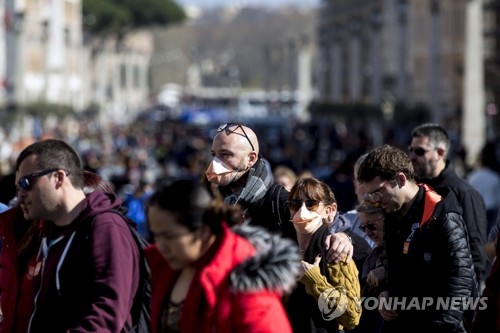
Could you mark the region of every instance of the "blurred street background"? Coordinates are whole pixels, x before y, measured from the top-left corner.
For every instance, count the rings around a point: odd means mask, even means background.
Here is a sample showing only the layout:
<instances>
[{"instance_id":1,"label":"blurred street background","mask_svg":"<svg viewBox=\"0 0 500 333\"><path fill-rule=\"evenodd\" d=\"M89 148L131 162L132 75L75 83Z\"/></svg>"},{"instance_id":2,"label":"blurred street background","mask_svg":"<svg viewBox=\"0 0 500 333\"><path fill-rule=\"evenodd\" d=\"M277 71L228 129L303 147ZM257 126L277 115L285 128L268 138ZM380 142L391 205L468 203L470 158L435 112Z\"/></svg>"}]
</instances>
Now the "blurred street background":
<instances>
[{"instance_id":1,"label":"blurred street background","mask_svg":"<svg viewBox=\"0 0 500 333\"><path fill-rule=\"evenodd\" d=\"M453 144L452 160L463 177L476 166L481 149L490 144L497 168L500 155L498 105L500 94L500 1L472 0L195 0L0 0L0 10L3 20L0 32L0 178L10 187L13 163L19 151L34 140L49 137L64 138L79 150L86 165L114 183L118 190L132 191L165 176L199 177L210 158L211 140L219 124L231 121L245 124L255 129L261 143L261 152L274 166L285 165L297 172L311 172L317 177L341 182L350 175L352 164L359 154L384 142L406 148L412 127L423 122L439 122L450 132ZM0 202L7 202L11 191Z\"/></svg>"}]
</instances>

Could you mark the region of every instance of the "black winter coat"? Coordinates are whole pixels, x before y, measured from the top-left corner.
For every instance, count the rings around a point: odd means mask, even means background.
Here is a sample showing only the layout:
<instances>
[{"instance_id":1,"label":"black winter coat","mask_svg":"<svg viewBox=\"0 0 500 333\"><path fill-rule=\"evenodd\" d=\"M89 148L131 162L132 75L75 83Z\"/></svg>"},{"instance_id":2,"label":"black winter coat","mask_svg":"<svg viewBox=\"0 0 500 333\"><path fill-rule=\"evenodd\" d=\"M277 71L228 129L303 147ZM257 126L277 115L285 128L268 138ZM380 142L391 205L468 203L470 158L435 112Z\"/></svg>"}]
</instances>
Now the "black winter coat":
<instances>
[{"instance_id":1,"label":"black winter coat","mask_svg":"<svg viewBox=\"0 0 500 333\"><path fill-rule=\"evenodd\" d=\"M218 188L227 203L232 204L236 202L242 206L245 211L245 218L250 219L250 224L261 226L272 232L281 232L283 236L296 240L296 233L292 223L290 221L290 213L288 205L289 192L282 186L274 183L272 175L268 170L267 162L260 157L256 164L247 172L246 176L241 178L238 182L245 182L235 194L231 186L219 186ZM266 193L262 196L252 196L252 193L257 192L262 193L263 189ZM238 198L230 198L235 195Z\"/></svg>"},{"instance_id":2,"label":"black winter coat","mask_svg":"<svg viewBox=\"0 0 500 333\"><path fill-rule=\"evenodd\" d=\"M424 208L424 188L421 187L412 206L406 215L400 216L397 212L386 216L384 229L387 255L387 289L392 297L398 297L400 301L406 296L405 307L398 306L398 317L395 321L385 322L384 332L422 332L429 333L464 332L462 320L464 312L461 305L454 308L444 306L436 307L440 298L443 302L450 301L452 297L469 299L475 287L475 275L464 224L456 198L451 192L437 204L430 219L421 225ZM407 253L402 249L411 237ZM418 302L413 303L413 307L409 307L411 300Z\"/></svg>"},{"instance_id":3,"label":"black winter coat","mask_svg":"<svg viewBox=\"0 0 500 333\"><path fill-rule=\"evenodd\" d=\"M291 217L288 205L289 192L280 185L275 184L268 189L265 196L260 200L248 208L248 213L251 219L251 224L266 227L269 231L274 232L281 231L283 236L296 241L296 232L290 220Z\"/></svg>"},{"instance_id":4,"label":"black winter coat","mask_svg":"<svg viewBox=\"0 0 500 333\"><path fill-rule=\"evenodd\" d=\"M468 183L457 175L451 163L448 160L445 168L438 177L431 179L422 179L421 181L427 184L436 190L439 194L444 195L450 190L454 193L462 210L462 214L467 230L472 257L478 282L485 280L487 262L484 247L487 237L487 222L486 209L482 195Z\"/></svg>"}]
</instances>

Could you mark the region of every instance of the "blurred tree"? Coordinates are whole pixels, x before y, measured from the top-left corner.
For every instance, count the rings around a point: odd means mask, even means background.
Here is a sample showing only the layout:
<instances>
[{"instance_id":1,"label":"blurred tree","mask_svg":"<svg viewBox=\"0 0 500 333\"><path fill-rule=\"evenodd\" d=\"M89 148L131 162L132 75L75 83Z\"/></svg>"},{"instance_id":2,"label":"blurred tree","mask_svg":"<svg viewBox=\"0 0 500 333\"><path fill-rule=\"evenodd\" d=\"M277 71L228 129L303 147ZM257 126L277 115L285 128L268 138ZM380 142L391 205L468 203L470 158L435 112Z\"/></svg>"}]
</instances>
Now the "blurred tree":
<instances>
[{"instance_id":1,"label":"blurred tree","mask_svg":"<svg viewBox=\"0 0 500 333\"><path fill-rule=\"evenodd\" d=\"M185 14L182 8L173 0L83 0L84 29L91 34L100 34L115 33L121 36L130 29L156 25L167 25L172 23L181 22L185 19Z\"/></svg>"}]
</instances>

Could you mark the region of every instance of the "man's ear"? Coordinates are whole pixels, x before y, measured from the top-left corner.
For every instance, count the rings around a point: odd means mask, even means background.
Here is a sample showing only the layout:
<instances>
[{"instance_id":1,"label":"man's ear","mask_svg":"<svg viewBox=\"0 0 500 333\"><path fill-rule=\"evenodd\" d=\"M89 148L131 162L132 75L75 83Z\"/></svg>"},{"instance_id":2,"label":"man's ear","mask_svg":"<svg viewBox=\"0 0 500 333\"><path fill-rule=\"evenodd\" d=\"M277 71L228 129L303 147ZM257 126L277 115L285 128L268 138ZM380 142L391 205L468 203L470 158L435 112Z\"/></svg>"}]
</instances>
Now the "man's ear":
<instances>
[{"instance_id":1,"label":"man's ear","mask_svg":"<svg viewBox=\"0 0 500 333\"><path fill-rule=\"evenodd\" d=\"M445 157L446 159L446 150L443 148L437 148L436 150L439 156L444 159Z\"/></svg>"},{"instance_id":2,"label":"man's ear","mask_svg":"<svg viewBox=\"0 0 500 333\"><path fill-rule=\"evenodd\" d=\"M58 170L54 175L54 179L58 180L57 181L57 186L59 187L61 186L64 179L65 178L67 178L66 181L70 181L68 174L67 174L62 170Z\"/></svg>"},{"instance_id":3,"label":"man's ear","mask_svg":"<svg viewBox=\"0 0 500 333\"><path fill-rule=\"evenodd\" d=\"M253 151L249 153L249 167L251 167L257 162L258 158L258 154L254 151Z\"/></svg>"},{"instance_id":4,"label":"man's ear","mask_svg":"<svg viewBox=\"0 0 500 333\"><path fill-rule=\"evenodd\" d=\"M395 185L399 187L403 187L407 181L406 176L404 173L400 172L394 179L394 181Z\"/></svg>"}]
</instances>

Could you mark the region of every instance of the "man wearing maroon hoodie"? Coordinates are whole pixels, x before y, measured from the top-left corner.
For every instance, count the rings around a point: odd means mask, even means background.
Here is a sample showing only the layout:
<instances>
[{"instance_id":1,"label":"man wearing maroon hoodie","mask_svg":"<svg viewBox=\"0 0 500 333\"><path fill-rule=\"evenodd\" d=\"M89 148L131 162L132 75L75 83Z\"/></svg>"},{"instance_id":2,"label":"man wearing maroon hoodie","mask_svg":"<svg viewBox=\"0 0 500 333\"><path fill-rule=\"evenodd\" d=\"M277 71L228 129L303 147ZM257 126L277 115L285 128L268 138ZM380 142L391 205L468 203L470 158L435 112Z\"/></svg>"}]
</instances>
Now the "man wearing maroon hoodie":
<instances>
[{"instance_id":1,"label":"man wearing maroon hoodie","mask_svg":"<svg viewBox=\"0 0 500 333\"><path fill-rule=\"evenodd\" d=\"M86 195L84 191L83 171L78 155L68 144L59 140L45 140L34 143L23 150L17 159L16 168L16 184L20 206L26 219L31 220L45 220L37 262L32 273L41 277L34 301L35 307L30 319L28 332L126 332L131 323L130 313L133 299L139 284L139 250L126 222L117 214L110 211L121 206L121 201L114 194L95 191Z\"/></svg>"}]
</instances>

